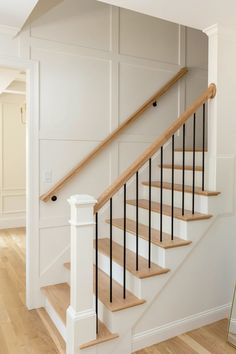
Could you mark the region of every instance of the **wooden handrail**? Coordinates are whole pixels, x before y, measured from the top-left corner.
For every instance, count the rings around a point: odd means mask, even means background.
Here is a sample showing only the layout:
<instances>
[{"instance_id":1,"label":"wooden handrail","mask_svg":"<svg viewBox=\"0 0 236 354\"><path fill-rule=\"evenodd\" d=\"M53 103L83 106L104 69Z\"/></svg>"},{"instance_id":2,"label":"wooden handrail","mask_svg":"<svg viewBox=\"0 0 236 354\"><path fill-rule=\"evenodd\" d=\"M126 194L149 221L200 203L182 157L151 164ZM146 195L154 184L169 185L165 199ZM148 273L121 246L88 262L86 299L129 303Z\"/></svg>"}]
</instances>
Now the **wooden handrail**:
<instances>
[{"instance_id":1,"label":"wooden handrail","mask_svg":"<svg viewBox=\"0 0 236 354\"><path fill-rule=\"evenodd\" d=\"M87 164L93 160L98 153L99 153L109 144L130 125L138 118L158 99L162 96L180 79L188 72L188 68L184 67L175 75L160 89L153 95L137 110L130 116L111 133L95 148L83 159L72 169L61 179L47 192L40 197L42 201L46 202L68 182L72 178L82 170Z\"/></svg>"},{"instance_id":2,"label":"wooden handrail","mask_svg":"<svg viewBox=\"0 0 236 354\"><path fill-rule=\"evenodd\" d=\"M144 152L141 156L134 161L132 165L121 174L106 190L98 199L98 201L94 209L95 212L98 212L107 201L114 196L114 195L141 167L172 137L183 125L197 110L200 107L209 99L214 98L216 93L216 88L215 84L210 84L206 91L189 106L186 111L179 116L168 129L165 130L158 139L153 142Z\"/></svg>"}]
</instances>

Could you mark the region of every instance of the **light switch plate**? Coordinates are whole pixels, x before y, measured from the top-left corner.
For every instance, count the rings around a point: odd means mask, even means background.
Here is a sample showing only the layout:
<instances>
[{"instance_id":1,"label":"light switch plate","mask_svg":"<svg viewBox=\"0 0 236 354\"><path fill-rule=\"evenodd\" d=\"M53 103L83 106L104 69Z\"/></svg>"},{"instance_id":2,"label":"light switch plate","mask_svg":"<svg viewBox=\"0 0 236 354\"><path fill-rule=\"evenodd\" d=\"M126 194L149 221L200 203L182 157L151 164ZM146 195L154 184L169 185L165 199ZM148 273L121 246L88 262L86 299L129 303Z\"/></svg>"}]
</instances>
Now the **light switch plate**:
<instances>
[{"instance_id":1,"label":"light switch plate","mask_svg":"<svg viewBox=\"0 0 236 354\"><path fill-rule=\"evenodd\" d=\"M52 183L52 171L50 170L46 170L45 172L44 170L43 178L43 182L46 183Z\"/></svg>"}]
</instances>

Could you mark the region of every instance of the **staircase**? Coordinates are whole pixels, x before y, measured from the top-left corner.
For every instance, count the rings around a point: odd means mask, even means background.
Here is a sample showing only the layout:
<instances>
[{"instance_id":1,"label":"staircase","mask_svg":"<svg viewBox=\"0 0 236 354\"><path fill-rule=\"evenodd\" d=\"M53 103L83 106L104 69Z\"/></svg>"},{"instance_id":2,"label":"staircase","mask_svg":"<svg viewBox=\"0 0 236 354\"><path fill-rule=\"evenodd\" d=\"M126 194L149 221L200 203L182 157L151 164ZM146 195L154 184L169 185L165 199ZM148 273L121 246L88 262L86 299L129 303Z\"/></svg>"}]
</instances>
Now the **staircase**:
<instances>
[{"instance_id":1,"label":"staircase","mask_svg":"<svg viewBox=\"0 0 236 354\"><path fill-rule=\"evenodd\" d=\"M68 282L63 284L56 284L42 288L45 299L45 307L67 344L67 353L131 354L132 350L132 330L139 319L156 298L212 224L219 210L220 192L207 190L205 179L208 162L205 140L205 114L207 101L215 96L215 85L210 85L208 89L105 191L97 201L88 196L74 196L70 198L71 210L71 260L63 265L68 273ZM201 147L196 147L195 141L196 131L196 110L201 110L203 134ZM193 139L191 148L185 147L185 124L189 119L193 119ZM177 139L179 144L182 148L175 148ZM51 190L47 197L53 195ZM175 137L181 132L181 137Z\"/></svg>"}]
</instances>

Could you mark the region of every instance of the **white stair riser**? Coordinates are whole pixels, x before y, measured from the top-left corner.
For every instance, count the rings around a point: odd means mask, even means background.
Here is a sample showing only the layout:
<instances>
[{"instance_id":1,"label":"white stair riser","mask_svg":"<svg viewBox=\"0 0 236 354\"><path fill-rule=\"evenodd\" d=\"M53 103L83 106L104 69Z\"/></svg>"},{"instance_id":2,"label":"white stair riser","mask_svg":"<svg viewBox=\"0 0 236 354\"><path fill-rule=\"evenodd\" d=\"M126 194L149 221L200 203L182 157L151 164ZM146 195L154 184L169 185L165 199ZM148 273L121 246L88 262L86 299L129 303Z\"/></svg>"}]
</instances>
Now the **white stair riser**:
<instances>
[{"instance_id":1,"label":"white stair riser","mask_svg":"<svg viewBox=\"0 0 236 354\"><path fill-rule=\"evenodd\" d=\"M126 288L138 297L141 298L141 279L140 279L136 277L131 273L126 270ZM112 264L112 271L113 279L118 282L122 287L123 285L123 266L122 266L117 263L113 261ZM98 261L99 267L99 268L109 276L110 276L110 258L107 256L101 253L99 253Z\"/></svg>"},{"instance_id":2,"label":"white stair riser","mask_svg":"<svg viewBox=\"0 0 236 354\"><path fill-rule=\"evenodd\" d=\"M151 244L151 261L156 264L164 268L168 268L172 269L177 266L179 260L180 248L188 248L189 246L178 247L171 249L165 249L154 244ZM144 239L139 237L139 255L143 257L148 260L148 241L144 240ZM126 241L127 249L129 249L135 253L136 251L136 239L135 235L133 235L127 232L126 237ZM123 246L123 231L119 229L114 229L113 236L113 240Z\"/></svg>"},{"instance_id":3,"label":"white stair riser","mask_svg":"<svg viewBox=\"0 0 236 354\"><path fill-rule=\"evenodd\" d=\"M172 182L172 169L167 168L163 168L163 182ZM193 180L193 171L191 170L185 170L185 185L188 185L192 186ZM182 177L183 173L182 170L174 169L174 183L178 184L182 184ZM195 186L200 187L202 186L202 172L200 171L195 171ZM158 179L159 181L160 179L160 175Z\"/></svg>"},{"instance_id":4,"label":"white stair riser","mask_svg":"<svg viewBox=\"0 0 236 354\"><path fill-rule=\"evenodd\" d=\"M195 206L195 211L202 213L208 213L209 208L208 207L208 201L209 197L195 194L194 200ZM169 205L171 205L172 199L172 191L167 189L163 189L163 203ZM192 210L192 193L185 193L184 196L184 205L185 209L190 210ZM178 191L174 191L174 203L175 207L183 208L182 207L182 192ZM152 201L160 202L160 188L152 187L151 193L152 197ZM149 198L149 187L147 186L143 186L143 196L144 200Z\"/></svg>"},{"instance_id":5,"label":"white stair riser","mask_svg":"<svg viewBox=\"0 0 236 354\"><path fill-rule=\"evenodd\" d=\"M100 300L98 302L98 316L100 320L104 323L111 332L115 333L119 333L120 336L132 327L133 325L138 319L145 309L147 305L147 303L140 305L121 310L121 311L112 312L106 308Z\"/></svg>"},{"instance_id":6,"label":"white stair riser","mask_svg":"<svg viewBox=\"0 0 236 354\"><path fill-rule=\"evenodd\" d=\"M175 151L174 160L176 165L177 164L182 164L183 160L183 153L182 151L180 152ZM185 151L185 164L188 165L192 165L193 161L193 152L189 152ZM195 161L196 165L202 166L202 152L195 152ZM207 161L207 153L205 153L205 165ZM169 159L169 163L171 163L171 159Z\"/></svg>"},{"instance_id":7,"label":"white stair riser","mask_svg":"<svg viewBox=\"0 0 236 354\"><path fill-rule=\"evenodd\" d=\"M174 217L174 235L186 239L187 236L186 231L186 224L187 222L182 220L176 219ZM139 208L139 223L141 223L147 226L149 225L149 211L145 209L141 208ZM169 216L163 215L162 218L162 222L163 232L165 232L170 234L171 232L171 217ZM160 228L160 214L156 212L151 212L151 220L152 228L159 230ZM136 220L136 207L128 204L127 207L127 218L131 219Z\"/></svg>"}]
</instances>

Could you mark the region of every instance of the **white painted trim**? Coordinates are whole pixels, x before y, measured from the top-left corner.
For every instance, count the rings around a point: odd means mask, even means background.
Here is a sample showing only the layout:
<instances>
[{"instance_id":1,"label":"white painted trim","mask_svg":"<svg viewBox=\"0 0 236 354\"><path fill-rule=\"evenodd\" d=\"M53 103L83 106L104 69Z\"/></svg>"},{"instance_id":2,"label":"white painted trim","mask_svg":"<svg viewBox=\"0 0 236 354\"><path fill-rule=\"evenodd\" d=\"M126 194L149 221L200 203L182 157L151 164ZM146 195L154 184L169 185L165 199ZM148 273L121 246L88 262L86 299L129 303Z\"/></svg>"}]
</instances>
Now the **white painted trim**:
<instances>
[{"instance_id":1,"label":"white painted trim","mask_svg":"<svg viewBox=\"0 0 236 354\"><path fill-rule=\"evenodd\" d=\"M20 31L20 28L12 26L4 25L0 25L0 32L1 34L5 34L9 35L13 37Z\"/></svg>"},{"instance_id":2,"label":"white painted trim","mask_svg":"<svg viewBox=\"0 0 236 354\"><path fill-rule=\"evenodd\" d=\"M0 66L14 68L26 71L26 81L27 85L26 99L28 103L27 118L28 123L26 129L26 137L27 141L26 146L26 164L27 168L26 175L26 242L26 303L28 308L31 309L41 307L43 303L43 298L40 291L39 270L39 230L38 226L39 222L39 156L39 141L38 137L39 123L39 64L37 61L2 55L0 58Z\"/></svg>"},{"instance_id":3,"label":"white painted trim","mask_svg":"<svg viewBox=\"0 0 236 354\"><path fill-rule=\"evenodd\" d=\"M197 314L178 320L166 324L149 330L138 333L133 335L132 342L132 351L136 351L152 345L166 340L182 334L209 324L222 319L228 317L230 312L231 304L226 304L221 306L207 310Z\"/></svg>"},{"instance_id":4,"label":"white painted trim","mask_svg":"<svg viewBox=\"0 0 236 354\"><path fill-rule=\"evenodd\" d=\"M10 218L1 218L1 223L0 230L3 229L8 229L12 228L25 227L26 225L26 218L24 217L14 217L14 219Z\"/></svg>"}]
</instances>

